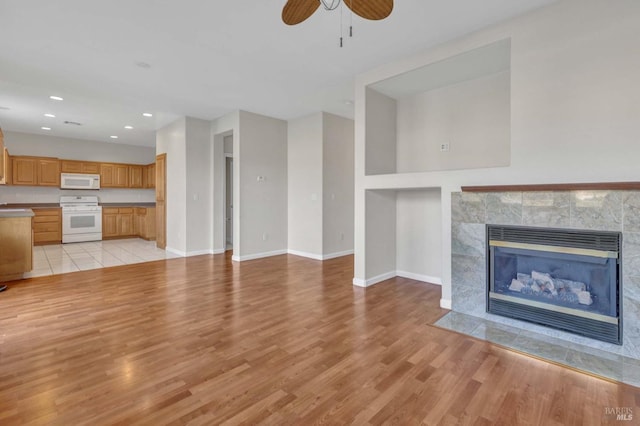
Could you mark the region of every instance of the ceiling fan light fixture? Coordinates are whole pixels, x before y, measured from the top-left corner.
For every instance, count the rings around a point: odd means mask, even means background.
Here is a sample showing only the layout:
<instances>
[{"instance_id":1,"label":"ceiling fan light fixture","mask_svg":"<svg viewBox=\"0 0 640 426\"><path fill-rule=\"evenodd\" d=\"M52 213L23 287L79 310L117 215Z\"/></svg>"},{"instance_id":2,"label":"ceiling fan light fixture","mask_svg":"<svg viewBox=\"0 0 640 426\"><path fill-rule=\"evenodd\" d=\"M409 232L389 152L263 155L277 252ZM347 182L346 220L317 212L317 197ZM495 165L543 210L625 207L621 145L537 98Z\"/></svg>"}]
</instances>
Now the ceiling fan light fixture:
<instances>
[{"instance_id":1,"label":"ceiling fan light fixture","mask_svg":"<svg viewBox=\"0 0 640 426\"><path fill-rule=\"evenodd\" d=\"M335 10L340 4L340 0L320 0L325 10Z\"/></svg>"}]
</instances>

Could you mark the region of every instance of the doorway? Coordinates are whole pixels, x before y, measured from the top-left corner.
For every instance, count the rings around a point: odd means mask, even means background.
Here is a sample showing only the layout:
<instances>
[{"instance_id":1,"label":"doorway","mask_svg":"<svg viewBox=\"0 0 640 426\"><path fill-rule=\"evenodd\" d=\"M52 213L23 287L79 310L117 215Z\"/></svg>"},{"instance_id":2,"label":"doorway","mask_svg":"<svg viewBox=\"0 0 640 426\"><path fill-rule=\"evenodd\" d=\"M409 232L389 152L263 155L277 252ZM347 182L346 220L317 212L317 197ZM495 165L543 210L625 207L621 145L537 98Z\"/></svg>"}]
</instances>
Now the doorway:
<instances>
[{"instance_id":1,"label":"doorway","mask_svg":"<svg viewBox=\"0 0 640 426\"><path fill-rule=\"evenodd\" d=\"M225 250L228 251L233 249L233 159L232 154L225 154Z\"/></svg>"}]
</instances>

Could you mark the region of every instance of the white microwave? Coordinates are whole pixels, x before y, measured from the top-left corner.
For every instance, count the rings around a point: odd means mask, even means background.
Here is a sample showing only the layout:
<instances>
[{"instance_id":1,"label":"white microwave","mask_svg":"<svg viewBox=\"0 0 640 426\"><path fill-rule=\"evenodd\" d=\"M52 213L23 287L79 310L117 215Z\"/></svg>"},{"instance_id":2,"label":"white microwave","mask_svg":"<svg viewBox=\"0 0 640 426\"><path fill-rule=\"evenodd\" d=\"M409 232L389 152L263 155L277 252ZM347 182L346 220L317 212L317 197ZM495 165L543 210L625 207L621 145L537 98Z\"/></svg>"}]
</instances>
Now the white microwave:
<instances>
[{"instance_id":1,"label":"white microwave","mask_svg":"<svg viewBox=\"0 0 640 426\"><path fill-rule=\"evenodd\" d=\"M100 189L100 175L92 174L61 173L61 184L60 189L90 189L95 190Z\"/></svg>"}]
</instances>

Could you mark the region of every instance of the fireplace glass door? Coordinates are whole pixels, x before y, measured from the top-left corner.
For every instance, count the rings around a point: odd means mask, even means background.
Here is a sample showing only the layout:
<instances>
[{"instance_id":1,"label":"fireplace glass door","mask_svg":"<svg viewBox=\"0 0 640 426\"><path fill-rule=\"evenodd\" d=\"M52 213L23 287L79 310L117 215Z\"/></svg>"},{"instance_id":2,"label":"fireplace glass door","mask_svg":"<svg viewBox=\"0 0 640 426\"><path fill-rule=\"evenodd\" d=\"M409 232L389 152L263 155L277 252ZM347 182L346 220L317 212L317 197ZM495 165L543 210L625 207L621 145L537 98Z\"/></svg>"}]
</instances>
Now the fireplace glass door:
<instances>
[{"instance_id":1,"label":"fireplace glass door","mask_svg":"<svg viewBox=\"0 0 640 426\"><path fill-rule=\"evenodd\" d=\"M487 306L489 312L553 327L605 341L619 344L621 337L620 310L620 235L616 233L601 233L590 231L569 231L537 228L499 227L488 225L488 264Z\"/></svg>"}]
</instances>

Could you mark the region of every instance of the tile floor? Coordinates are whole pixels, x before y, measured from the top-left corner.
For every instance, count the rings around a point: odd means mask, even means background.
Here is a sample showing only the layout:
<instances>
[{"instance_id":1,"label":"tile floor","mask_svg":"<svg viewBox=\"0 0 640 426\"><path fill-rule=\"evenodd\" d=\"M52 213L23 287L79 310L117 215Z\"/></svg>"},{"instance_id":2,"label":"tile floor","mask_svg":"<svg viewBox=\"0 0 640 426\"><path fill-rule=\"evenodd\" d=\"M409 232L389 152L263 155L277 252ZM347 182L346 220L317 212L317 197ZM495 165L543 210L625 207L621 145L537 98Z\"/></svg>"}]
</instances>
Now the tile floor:
<instances>
[{"instance_id":1,"label":"tile floor","mask_svg":"<svg viewBox=\"0 0 640 426\"><path fill-rule=\"evenodd\" d=\"M161 249L157 248L155 241L148 241L137 238L89 242L40 246L34 247L33 256L33 270L24 277L35 277L114 266L180 257Z\"/></svg>"}]
</instances>

